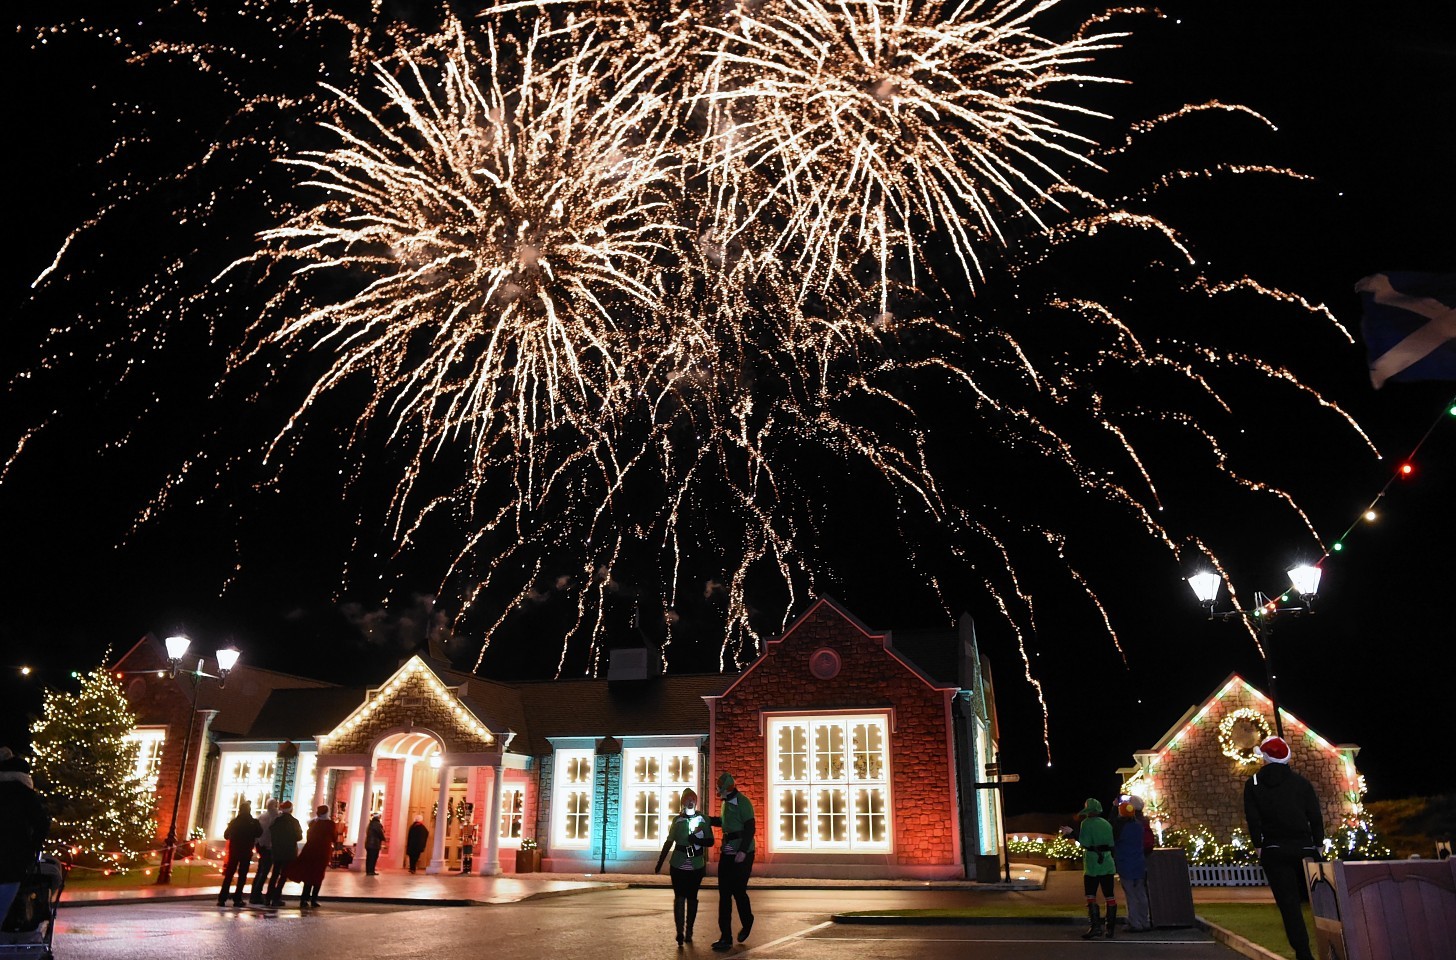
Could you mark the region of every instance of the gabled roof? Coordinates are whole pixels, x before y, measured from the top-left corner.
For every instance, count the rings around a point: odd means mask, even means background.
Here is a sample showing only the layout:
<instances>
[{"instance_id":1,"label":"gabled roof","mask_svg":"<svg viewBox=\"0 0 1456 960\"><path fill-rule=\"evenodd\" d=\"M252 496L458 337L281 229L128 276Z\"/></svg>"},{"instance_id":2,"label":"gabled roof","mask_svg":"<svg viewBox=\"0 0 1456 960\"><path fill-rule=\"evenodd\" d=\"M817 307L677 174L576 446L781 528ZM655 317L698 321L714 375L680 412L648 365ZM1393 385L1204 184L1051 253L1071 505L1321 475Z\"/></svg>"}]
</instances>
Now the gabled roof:
<instances>
[{"instance_id":1,"label":"gabled roof","mask_svg":"<svg viewBox=\"0 0 1456 960\"><path fill-rule=\"evenodd\" d=\"M334 729L363 702L367 692L365 688L331 687L322 689L304 688L275 690L270 695L249 729L240 733L220 733L215 737L220 741L277 741L306 739Z\"/></svg>"},{"instance_id":2,"label":"gabled roof","mask_svg":"<svg viewBox=\"0 0 1456 960\"><path fill-rule=\"evenodd\" d=\"M1204 701L1191 707L1157 742L1150 750L1138 751L1139 755L1147 753L1162 754L1194 723L1200 719L1219 701L1241 686L1258 700L1272 707L1272 702L1267 695L1236 672L1232 672L1225 679ZM1337 748L1302 721L1281 706L1279 711L1285 727L1286 736L1301 730L1326 749L1335 752ZM1358 751L1358 747L1352 744L1344 744L1338 749Z\"/></svg>"},{"instance_id":3,"label":"gabled roof","mask_svg":"<svg viewBox=\"0 0 1456 960\"><path fill-rule=\"evenodd\" d=\"M724 696L748 675L765 663L770 648L789 639L802 624L826 610L838 616L867 638L879 642L887 654L902 665L932 689L943 690L959 689L957 682L937 680L899 650L890 631L877 632L872 630L831 597L819 597L777 638L769 641L763 653L743 670L718 696Z\"/></svg>"},{"instance_id":4,"label":"gabled roof","mask_svg":"<svg viewBox=\"0 0 1456 960\"><path fill-rule=\"evenodd\" d=\"M244 658L231 672L222 686L209 682L199 696L198 707L218 711L209 729L220 735L243 735L251 729L272 694L280 690L337 688L334 684L250 666ZM115 662L113 671L125 674L168 670L170 665L164 643L148 632ZM172 680L182 701L190 700L189 680L180 675ZM215 658L203 656L203 671L215 675L219 672ZM192 655L186 665L195 666L198 658Z\"/></svg>"}]
</instances>

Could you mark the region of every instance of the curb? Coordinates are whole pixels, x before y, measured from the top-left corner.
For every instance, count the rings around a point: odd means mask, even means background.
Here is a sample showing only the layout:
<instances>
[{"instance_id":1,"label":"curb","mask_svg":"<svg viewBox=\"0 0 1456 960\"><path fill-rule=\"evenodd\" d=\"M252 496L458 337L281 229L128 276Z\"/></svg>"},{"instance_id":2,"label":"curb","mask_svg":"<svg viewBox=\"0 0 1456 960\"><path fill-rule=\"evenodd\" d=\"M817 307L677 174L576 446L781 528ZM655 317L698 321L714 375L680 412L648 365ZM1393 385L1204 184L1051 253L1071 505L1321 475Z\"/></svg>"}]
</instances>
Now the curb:
<instances>
[{"instance_id":1,"label":"curb","mask_svg":"<svg viewBox=\"0 0 1456 960\"><path fill-rule=\"evenodd\" d=\"M1282 956L1231 931L1200 916L1194 916L1198 926L1208 932L1214 939L1251 960L1285 960Z\"/></svg>"},{"instance_id":2,"label":"curb","mask_svg":"<svg viewBox=\"0 0 1456 960\"><path fill-rule=\"evenodd\" d=\"M1024 917L948 917L848 914L831 915L832 922L848 924L894 925L1062 925L1074 926L1085 923L1085 918L1040 916Z\"/></svg>"}]
</instances>

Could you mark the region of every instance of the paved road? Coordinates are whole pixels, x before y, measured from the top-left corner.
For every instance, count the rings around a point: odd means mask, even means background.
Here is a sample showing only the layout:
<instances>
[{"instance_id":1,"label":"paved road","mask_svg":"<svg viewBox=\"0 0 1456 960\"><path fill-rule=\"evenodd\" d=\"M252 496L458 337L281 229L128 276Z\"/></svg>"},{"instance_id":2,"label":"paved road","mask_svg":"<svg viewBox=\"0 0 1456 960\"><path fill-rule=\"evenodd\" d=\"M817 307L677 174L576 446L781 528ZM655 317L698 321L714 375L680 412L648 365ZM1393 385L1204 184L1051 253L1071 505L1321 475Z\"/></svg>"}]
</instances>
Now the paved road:
<instances>
[{"instance_id":1,"label":"paved road","mask_svg":"<svg viewBox=\"0 0 1456 960\"><path fill-rule=\"evenodd\" d=\"M463 907L423 907L356 902L328 904L314 912L217 909L207 902L139 903L63 908L56 932L55 949L60 960L173 960L194 956L214 960L372 960L376 958L431 960L454 956L513 960L701 958L718 957L708 947L716 937L715 896L705 896L694 943L680 953L673 937L669 890L606 890L511 903ZM757 921L752 939L726 956L767 960L963 960L973 950L977 960L1087 958L1088 951L1119 960L1235 960L1238 956L1195 930L1140 940L1129 937L1087 945L1076 938L1077 927L1063 925L921 926L871 926L828 923L829 914L845 910L949 905L965 898L953 892L835 890L760 890L754 896Z\"/></svg>"}]
</instances>

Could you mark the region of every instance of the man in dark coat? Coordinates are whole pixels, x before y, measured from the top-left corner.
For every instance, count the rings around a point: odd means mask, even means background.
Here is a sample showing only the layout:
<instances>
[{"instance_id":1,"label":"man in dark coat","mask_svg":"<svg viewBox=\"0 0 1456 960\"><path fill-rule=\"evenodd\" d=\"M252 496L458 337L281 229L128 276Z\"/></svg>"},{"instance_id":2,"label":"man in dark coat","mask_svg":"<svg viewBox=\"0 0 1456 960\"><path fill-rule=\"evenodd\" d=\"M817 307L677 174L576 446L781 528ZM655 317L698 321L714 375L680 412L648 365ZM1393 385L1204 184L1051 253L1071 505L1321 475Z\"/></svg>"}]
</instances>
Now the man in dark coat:
<instances>
[{"instance_id":1,"label":"man in dark coat","mask_svg":"<svg viewBox=\"0 0 1456 960\"><path fill-rule=\"evenodd\" d=\"M1325 835L1323 817L1317 796L1310 782L1289 768L1290 747L1282 738L1275 736L1266 739L1258 746L1266 764L1245 783L1244 806L1251 844L1256 848L1281 916L1288 940L1298 960L1313 960L1301 905L1304 894L1303 860L1307 857L1319 857L1319 848Z\"/></svg>"},{"instance_id":2,"label":"man in dark coat","mask_svg":"<svg viewBox=\"0 0 1456 960\"><path fill-rule=\"evenodd\" d=\"M366 875L373 876L377 874L377 866L382 846L387 840L379 813L373 813L366 831L365 841L366 859Z\"/></svg>"},{"instance_id":3,"label":"man in dark coat","mask_svg":"<svg viewBox=\"0 0 1456 960\"><path fill-rule=\"evenodd\" d=\"M27 872L35 863L51 824L51 819L42 801L33 788L28 765L25 760L14 755L9 748L0 748L0 923L7 916Z\"/></svg>"},{"instance_id":4,"label":"man in dark coat","mask_svg":"<svg viewBox=\"0 0 1456 960\"><path fill-rule=\"evenodd\" d=\"M237 878L236 890L232 899L233 906L241 907L254 845L262 833L262 827L252 815L250 800L242 799L239 804L237 815L227 825L224 836L227 841L227 856L223 876L223 883L218 896L218 907L225 907L234 873Z\"/></svg>"},{"instance_id":5,"label":"man in dark coat","mask_svg":"<svg viewBox=\"0 0 1456 960\"><path fill-rule=\"evenodd\" d=\"M278 815L270 827L272 862L267 901L269 906L279 907L284 905L282 891L289 868L298 855L298 844L303 838L302 827L292 813L293 805L290 801L284 801L279 806Z\"/></svg>"},{"instance_id":6,"label":"man in dark coat","mask_svg":"<svg viewBox=\"0 0 1456 960\"><path fill-rule=\"evenodd\" d=\"M420 816L416 816L407 834L406 852L408 859L409 870L411 874L416 873L419 858L424 852L428 842L429 832Z\"/></svg>"}]
</instances>

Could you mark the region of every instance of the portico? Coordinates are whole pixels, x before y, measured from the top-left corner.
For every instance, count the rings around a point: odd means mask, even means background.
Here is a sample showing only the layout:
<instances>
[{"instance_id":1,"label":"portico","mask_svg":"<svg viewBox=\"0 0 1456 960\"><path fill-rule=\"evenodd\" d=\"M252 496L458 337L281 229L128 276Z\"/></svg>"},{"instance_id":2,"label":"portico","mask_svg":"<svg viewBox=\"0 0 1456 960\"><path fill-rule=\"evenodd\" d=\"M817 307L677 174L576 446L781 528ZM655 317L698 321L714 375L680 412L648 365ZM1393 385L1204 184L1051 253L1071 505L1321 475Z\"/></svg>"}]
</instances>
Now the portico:
<instances>
[{"instance_id":1,"label":"portico","mask_svg":"<svg viewBox=\"0 0 1456 960\"><path fill-rule=\"evenodd\" d=\"M487 846L474 857L474 871L484 876L500 873L499 834L493 813L500 805L505 770L526 771L529 758L507 753L515 732L498 727L468 696L468 684L447 685L420 656L408 659L384 684L368 690L364 701L331 731L318 737L317 773L314 806L328 805L345 824L354 849L354 869L363 869L363 842L371 814L380 812L392 852L401 851L407 830L417 816L430 828L429 859L425 869L432 874L460 868L464 843L482 836ZM389 863L400 860L393 852Z\"/></svg>"}]
</instances>

